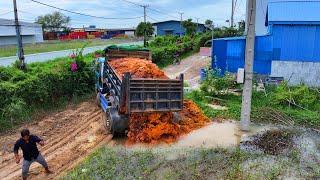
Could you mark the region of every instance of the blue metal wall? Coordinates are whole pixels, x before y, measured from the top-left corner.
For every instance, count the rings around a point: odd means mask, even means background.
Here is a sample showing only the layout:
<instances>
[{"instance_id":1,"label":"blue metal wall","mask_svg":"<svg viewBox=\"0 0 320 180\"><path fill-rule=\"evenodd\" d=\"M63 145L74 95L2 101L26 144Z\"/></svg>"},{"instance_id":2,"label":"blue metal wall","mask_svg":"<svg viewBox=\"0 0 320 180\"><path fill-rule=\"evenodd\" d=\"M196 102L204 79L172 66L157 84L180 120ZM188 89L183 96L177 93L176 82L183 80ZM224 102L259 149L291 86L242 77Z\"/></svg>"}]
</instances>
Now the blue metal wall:
<instances>
[{"instance_id":1,"label":"blue metal wall","mask_svg":"<svg viewBox=\"0 0 320 180\"><path fill-rule=\"evenodd\" d=\"M274 42L273 46L275 54L274 60L289 61L293 61L316 62L320 62L320 25L274 25L272 29L273 42Z\"/></svg>"},{"instance_id":2,"label":"blue metal wall","mask_svg":"<svg viewBox=\"0 0 320 180\"><path fill-rule=\"evenodd\" d=\"M171 35L185 35L185 28L181 27L180 25L180 21L167 21L163 22L155 23L152 25L157 26L157 35L161 36L166 35L167 35L166 30L173 30L173 34ZM198 32L204 32L205 30L205 26L203 24L199 24L197 31Z\"/></svg>"},{"instance_id":3,"label":"blue metal wall","mask_svg":"<svg viewBox=\"0 0 320 180\"><path fill-rule=\"evenodd\" d=\"M260 74L270 74L272 61L291 61L314 62L320 62L320 25L273 25L271 29L271 35L263 36L257 36L255 42L254 72ZM218 39L213 41L213 62L214 68L219 68L223 71L236 72L238 68L243 68L245 60L245 41L244 37L236 37L234 38L228 38Z\"/></svg>"},{"instance_id":4,"label":"blue metal wall","mask_svg":"<svg viewBox=\"0 0 320 180\"><path fill-rule=\"evenodd\" d=\"M320 22L320 15L319 11L320 7L320 2L317 0L269 0L268 7L268 19L270 23L285 22L300 22L305 24L309 24L311 22Z\"/></svg>"},{"instance_id":5,"label":"blue metal wall","mask_svg":"<svg viewBox=\"0 0 320 180\"><path fill-rule=\"evenodd\" d=\"M244 37L240 38L234 38L218 39L213 41L213 64L212 62L213 68L221 69L222 74L227 71L230 72L237 72L238 68L244 68L245 60L245 42L246 42ZM258 36L255 41L256 45L255 49L254 72L260 74L271 74L271 60L273 55L272 48L272 40L271 36Z\"/></svg>"}]
</instances>

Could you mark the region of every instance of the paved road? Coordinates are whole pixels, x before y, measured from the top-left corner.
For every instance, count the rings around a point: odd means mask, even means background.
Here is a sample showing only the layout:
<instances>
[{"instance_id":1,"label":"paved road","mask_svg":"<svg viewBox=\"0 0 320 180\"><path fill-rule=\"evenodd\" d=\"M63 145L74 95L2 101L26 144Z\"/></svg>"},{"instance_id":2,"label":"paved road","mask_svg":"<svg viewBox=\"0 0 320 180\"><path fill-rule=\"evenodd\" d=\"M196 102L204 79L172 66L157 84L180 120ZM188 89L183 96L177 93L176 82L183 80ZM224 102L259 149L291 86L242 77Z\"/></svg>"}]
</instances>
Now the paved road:
<instances>
[{"instance_id":1,"label":"paved road","mask_svg":"<svg viewBox=\"0 0 320 180\"><path fill-rule=\"evenodd\" d=\"M65 57L70 55L73 51L73 49L69 49L69 50L56 51L41 53L25 55L26 64L27 63L38 62L42 62L54 59L60 57ZM8 66L15 62L17 59L17 57L15 56L9 56L11 57L6 57L0 58L0 66ZM103 45L105 46L100 46L88 47L84 49L84 54L86 54L91 53L95 51L104 49L107 45ZM125 45L129 45L133 44L142 45L142 42L140 41L136 42L124 43L120 43L118 44Z\"/></svg>"}]
</instances>

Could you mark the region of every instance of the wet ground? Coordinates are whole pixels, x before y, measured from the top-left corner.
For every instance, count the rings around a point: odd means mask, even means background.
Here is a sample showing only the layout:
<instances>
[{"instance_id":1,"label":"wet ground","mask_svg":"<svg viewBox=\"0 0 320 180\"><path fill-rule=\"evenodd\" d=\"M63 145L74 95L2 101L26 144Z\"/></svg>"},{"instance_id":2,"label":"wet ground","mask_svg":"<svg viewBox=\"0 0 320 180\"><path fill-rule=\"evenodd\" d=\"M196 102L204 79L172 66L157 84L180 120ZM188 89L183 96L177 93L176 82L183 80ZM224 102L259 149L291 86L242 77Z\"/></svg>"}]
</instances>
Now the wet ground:
<instances>
[{"instance_id":1,"label":"wet ground","mask_svg":"<svg viewBox=\"0 0 320 180\"><path fill-rule=\"evenodd\" d=\"M181 61L182 62L178 65L171 65L163 69L166 75L170 78L175 78L179 76L182 72L184 75L184 79L192 89L198 87L200 80L200 70L210 65L211 58L202 56L199 53L192 55Z\"/></svg>"},{"instance_id":2,"label":"wet ground","mask_svg":"<svg viewBox=\"0 0 320 180\"><path fill-rule=\"evenodd\" d=\"M129 148L141 148L139 147L146 148L167 148L171 147L176 148L222 148L235 147L239 146L242 140L248 137L273 128L273 125L262 125L252 124L251 128L249 132L242 132L240 129L240 125L238 121L227 120L222 122L213 122L206 126L200 129L192 131L192 132L179 138L176 142L168 144L164 144L162 143L153 145L143 144L131 144L127 142L125 138L119 138L113 139L113 145L118 146L123 146Z\"/></svg>"}]
</instances>

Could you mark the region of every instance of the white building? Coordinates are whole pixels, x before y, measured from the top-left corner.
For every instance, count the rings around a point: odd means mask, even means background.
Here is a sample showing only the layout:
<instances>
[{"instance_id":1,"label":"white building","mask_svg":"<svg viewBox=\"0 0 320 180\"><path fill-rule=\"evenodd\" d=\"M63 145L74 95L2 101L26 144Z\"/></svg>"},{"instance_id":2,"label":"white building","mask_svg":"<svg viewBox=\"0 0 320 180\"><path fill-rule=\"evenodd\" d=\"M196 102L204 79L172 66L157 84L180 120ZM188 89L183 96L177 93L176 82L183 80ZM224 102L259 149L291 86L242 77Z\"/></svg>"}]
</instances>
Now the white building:
<instances>
[{"instance_id":1,"label":"white building","mask_svg":"<svg viewBox=\"0 0 320 180\"><path fill-rule=\"evenodd\" d=\"M22 22L20 21L21 28L22 42L25 43L36 43L43 42L43 33L41 24ZM0 46L5 45L12 45L17 44L16 33L14 20L2 19L0 17Z\"/></svg>"}]
</instances>

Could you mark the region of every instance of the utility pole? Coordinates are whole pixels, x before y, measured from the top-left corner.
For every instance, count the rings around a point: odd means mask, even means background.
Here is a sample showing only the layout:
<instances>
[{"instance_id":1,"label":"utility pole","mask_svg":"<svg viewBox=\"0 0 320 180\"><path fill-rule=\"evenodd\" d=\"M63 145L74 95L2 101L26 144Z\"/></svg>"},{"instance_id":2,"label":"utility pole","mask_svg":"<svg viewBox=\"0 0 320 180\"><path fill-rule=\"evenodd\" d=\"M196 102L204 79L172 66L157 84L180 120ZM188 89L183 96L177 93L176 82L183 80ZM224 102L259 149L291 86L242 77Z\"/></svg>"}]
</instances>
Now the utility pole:
<instances>
[{"instance_id":1,"label":"utility pole","mask_svg":"<svg viewBox=\"0 0 320 180\"><path fill-rule=\"evenodd\" d=\"M201 18L196 18L197 20L197 28L196 32L198 32L199 23L199 19Z\"/></svg>"},{"instance_id":2,"label":"utility pole","mask_svg":"<svg viewBox=\"0 0 320 180\"><path fill-rule=\"evenodd\" d=\"M14 9L15 23L16 34L17 42L18 52L17 52L19 60L20 60L20 69L25 69L25 63L24 52L22 42L21 31L18 18L17 5L16 0L13 0Z\"/></svg>"},{"instance_id":3,"label":"utility pole","mask_svg":"<svg viewBox=\"0 0 320 180\"><path fill-rule=\"evenodd\" d=\"M144 9L144 18L145 28L146 26L146 16L147 16L146 12L146 8L150 6L146 5L142 5L142 6ZM146 37L147 39L146 34L146 29L144 29L144 47L146 47Z\"/></svg>"},{"instance_id":4,"label":"utility pole","mask_svg":"<svg viewBox=\"0 0 320 180\"><path fill-rule=\"evenodd\" d=\"M180 16L180 38L182 35L182 31L183 31L182 27L183 15L184 13L183 12L179 12Z\"/></svg>"},{"instance_id":5,"label":"utility pole","mask_svg":"<svg viewBox=\"0 0 320 180\"><path fill-rule=\"evenodd\" d=\"M256 0L248 0L247 7L247 22L246 20L247 28L246 46L245 59L245 80L244 84L242 101L241 116L241 130L245 131L249 131L250 124L251 106L252 91L253 69L254 56L255 36L255 32L256 10Z\"/></svg>"},{"instance_id":6,"label":"utility pole","mask_svg":"<svg viewBox=\"0 0 320 180\"><path fill-rule=\"evenodd\" d=\"M233 27L234 19L234 0L232 0L232 4L231 17L231 27Z\"/></svg>"}]
</instances>

